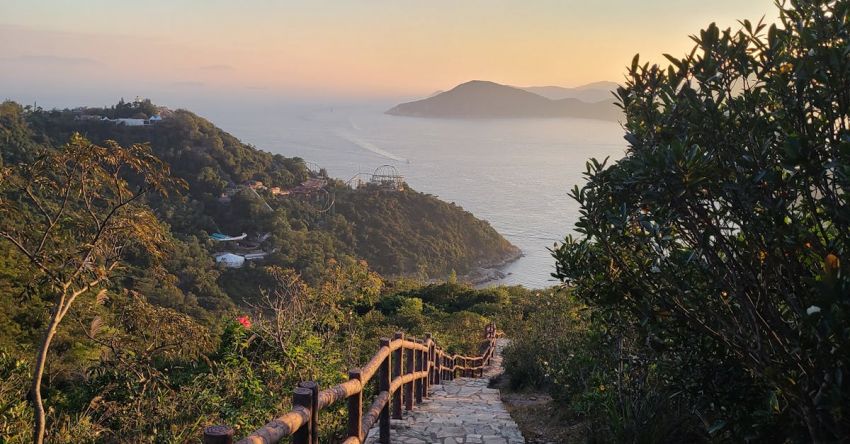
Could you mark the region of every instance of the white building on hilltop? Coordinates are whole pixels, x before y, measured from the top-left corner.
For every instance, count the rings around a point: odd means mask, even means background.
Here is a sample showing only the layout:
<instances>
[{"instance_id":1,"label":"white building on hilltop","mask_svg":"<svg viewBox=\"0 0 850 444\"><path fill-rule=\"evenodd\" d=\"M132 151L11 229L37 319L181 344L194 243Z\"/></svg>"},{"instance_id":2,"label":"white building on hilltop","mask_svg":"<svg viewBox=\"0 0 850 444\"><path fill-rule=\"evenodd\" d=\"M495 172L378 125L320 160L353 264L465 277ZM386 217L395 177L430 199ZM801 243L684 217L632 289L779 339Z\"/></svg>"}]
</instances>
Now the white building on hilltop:
<instances>
[{"instance_id":1,"label":"white building on hilltop","mask_svg":"<svg viewBox=\"0 0 850 444\"><path fill-rule=\"evenodd\" d=\"M124 118L108 119L112 122L117 125L134 126L142 126L151 125L162 121L162 117L159 115L154 115L147 119L139 118Z\"/></svg>"},{"instance_id":2,"label":"white building on hilltop","mask_svg":"<svg viewBox=\"0 0 850 444\"><path fill-rule=\"evenodd\" d=\"M216 255L215 258L217 264L229 268L240 268L244 265L245 257L231 253L227 252Z\"/></svg>"},{"instance_id":3,"label":"white building on hilltop","mask_svg":"<svg viewBox=\"0 0 850 444\"><path fill-rule=\"evenodd\" d=\"M112 120L116 125L135 126L142 126L148 124L146 119L134 118L117 118Z\"/></svg>"}]
</instances>

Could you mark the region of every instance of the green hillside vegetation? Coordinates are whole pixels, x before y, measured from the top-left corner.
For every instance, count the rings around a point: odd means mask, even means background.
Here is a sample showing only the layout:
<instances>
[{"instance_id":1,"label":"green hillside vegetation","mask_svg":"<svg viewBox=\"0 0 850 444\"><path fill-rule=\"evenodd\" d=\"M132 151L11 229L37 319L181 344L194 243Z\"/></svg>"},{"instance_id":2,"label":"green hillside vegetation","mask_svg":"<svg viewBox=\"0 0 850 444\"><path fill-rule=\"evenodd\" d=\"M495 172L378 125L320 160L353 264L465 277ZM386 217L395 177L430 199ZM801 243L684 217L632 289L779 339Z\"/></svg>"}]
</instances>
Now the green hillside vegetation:
<instances>
[{"instance_id":1,"label":"green hillside vegetation","mask_svg":"<svg viewBox=\"0 0 850 444\"><path fill-rule=\"evenodd\" d=\"M516 258L520 251L502 237L485 221L478 219L453 203L447 203L431 196L409 190L402 193L380 193L342 188L337 188L337 213L354 222L351 227L357 256L365 259L377 270L383 270L385 274L398 274L424 276L432 275L447 276L453 271L464 274L476 267L491 267Z\"/></svg>"},{"instance_id":2,"label":"green hillside vegetation","mask_svg":"<svg viewBox=\"0 0 850 444\"><path fill-rule=\"evenodd\" d=\"M379 339L400 330L421 338L427 332L440 332L437 339L452 352L477 353L484 326L492 320L506 327L519 324L535 309L537 295L519 287L477 290L456 283L425 287L413 282L384 282L362 263L334 264L316 286L308 285L290 270L272 268L270 282L251 307L247 306L209 323L153 303L142 294L113 286L105 297L88 296L62 328L51 353L49 379L45 383L49 443L183 442L197 440L204 426L219 423L231 424L241 436L266 423L274 414L290 410L291 391L300 380L317 380L323 388L344 381L347 369L362 365L377 348ZM32 369L29 343L3 330L4 345L0 354L0 434L8 443L29 442L31 435L32 414L27 395ZM322 442L333 442L345 428L344 406L322 412ZM38 313L37 307L30 303L21 308L31 315ZM21 303L20 296L3 304ZM3 328L15 323L4 319Z\"/></svg>"},{"instance_id":3,"label":"green hillside vegetation","mask_svg":"<svg viewBox=\"0 0 850 444\"><path fill-rule=\"evenodd\" d=\"M266 190L257 190L262 199L248 189L234 194L230 203L222 204L218 198L230 187L250 181L260 181L267 187L293 188L308 178L323 173L309 171L302 159L270 154L243 143L206 120L186 110L169 111L163 120L151 126L132 127L91 119L79 120L80 113L67 110L26 110L10 102L5 104L3 132L9 134L9 148L3 152L9 163L32 155L38 146L59 146L74 132L79 132L96 144L111 139L124 146L140 143L149 143L153 153L168 164L175 176L188 182L188 191L180 197L150 202L177 240L194 245L177 247L182 251L200 252L197 248L215 249L205 238L212 232L257 234L268 233L272 236L262 247L273 252L266 263L297 269L309 282L319 279L329 259L359 258L367 260L371 268L385 276L414 276L421 279L447 277L453 270L464 275L479 266L497 265L515 257L520 253L485 222L456 206L407 188L403 193L380 193L370 188L353 190L330 178L328 188L334 195L335 205L329 212L313 199L274 197ZM105 108L87 108L83 115L119 116L148 115L159 109L146 101ZM237 275L259 276L256 270L230 271L228 281L245 281ZM227 304L216 294L197 294L210 305Z\"/></svg>"},{"instance_id":4,"label":"green hillside vegetation","mask_svg":"<svg viewBox=\"0 0 850 444\"><path fill-rule=\"evenodd\" d=\"M686 58L669 56L670 67L642 64L636 56L617 95L627 116L628 153L617 162L588 161L586 184L572 193L582 208L577 232L555 251L558 278L572 287L572 298L553 303L553 310L537 314L505 357L516 384L538 384L549 388L561 404L564 416L584 426L588 440L598 442L846 442L850 432L850 210L846 194L850 186L850 57L850 2L794 1L782 4L780 26L742 22L740 31L722 30L713 24L693 38L698 44Z\"/></svg>"},{"instance_id":5,"label":"green hillside vegetation","mask_svg":"<svg viewBox=\"0 0 850 444\"><path fill-rule=\"evenodd\" d=\"M359 256L360 242L376 241L405 253L417 252L414 243L422 242L421 252L467 262L470 258L450 242L469 242L472 255L513 249L489 227L460 209L409 189L399 193L347 189L331 181L341 203L337 214L323 213L309 200L274 198L268 190L258 190L273 207L270 211L254 194L242 189L225 206L217 198L231 180L261 180L275 186L293 186L312 175L300 160L269 155L242 144L191 113L178 111L154 127L120 127L108 122L75 120L72 112L32 110L7 101L0 108L0 142L3 164L0 180L0 307L0 438L6 443L30 442L35 419L31 401L36 392L43 400L47 442L184 442L196 439L204 425L227 422L244 434L290 407L291 390L299 380L315 379L325 387L341 381L349 368L359 365L377 349L378 339L400 329L418 337L431 330L449 351L477 352L484 326L493 320L509 328L528 316L537 295L519 287L476 290L456 282L427 286L414 279L385 279ZM255 231L270 233L263 246L273 252L266 261L240 269L223 269L216 266L210 252L219 248L207 235L217 227L226 232ZM415 259L392 255L383 264L399 257L407 271L462 269L463 264L442 259L424 265ZM325 439L331 440L343 425L342 411L323 413ZM357 232L361 220L371 224L382 218L412 221L413 227L380 224L382 232ZM362 256L381 264L381 251L372 249ZM30 390L33 375L44 371L40 387ZM44 366L34 359L44 349ZM489 251L483 244L489 239L496 243ZM374 207L370 212L358 213L366 204ZM427 221L441 215L446 223Z\"/></svg>"}]
</instances>

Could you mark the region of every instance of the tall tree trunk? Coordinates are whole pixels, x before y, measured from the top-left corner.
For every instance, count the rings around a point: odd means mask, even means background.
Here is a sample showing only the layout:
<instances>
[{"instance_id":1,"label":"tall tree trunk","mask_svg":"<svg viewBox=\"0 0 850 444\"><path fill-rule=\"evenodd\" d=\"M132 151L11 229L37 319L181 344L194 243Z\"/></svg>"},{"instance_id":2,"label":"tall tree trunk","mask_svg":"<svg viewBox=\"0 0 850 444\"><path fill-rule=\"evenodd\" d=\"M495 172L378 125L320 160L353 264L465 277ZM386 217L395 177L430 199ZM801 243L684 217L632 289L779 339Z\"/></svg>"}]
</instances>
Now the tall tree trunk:
<instances>
[{"instance_id":1,"label":"tall tree trunk","mask_svg":"<svg viewBox=\"0 0 850 444\"><path fill-rule=\"evenodd\" d=\"M51 319L44 336L36 357L36 364L31 389L34 416L33 439L33 444L43 444L46 427L46 418L41 391L41 383L43 378L49 347L56 333L59 323L61 320L62 305L58 305L53 312Z\"/></svg>"}]
</instances>

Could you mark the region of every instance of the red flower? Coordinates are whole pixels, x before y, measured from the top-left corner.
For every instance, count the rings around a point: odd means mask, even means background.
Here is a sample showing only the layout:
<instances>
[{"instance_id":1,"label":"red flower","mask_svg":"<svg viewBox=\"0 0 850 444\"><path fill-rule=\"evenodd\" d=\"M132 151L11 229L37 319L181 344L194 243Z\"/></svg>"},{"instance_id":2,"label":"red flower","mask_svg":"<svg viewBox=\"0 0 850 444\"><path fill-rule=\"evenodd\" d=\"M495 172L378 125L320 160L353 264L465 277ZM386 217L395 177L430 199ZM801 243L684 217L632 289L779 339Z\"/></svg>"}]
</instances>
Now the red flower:
<instances>
[{"instance_id":1,"label":"red flower","mask_svg":"<svg viewBox=\"0 0 850 444\"><path fill-rule=\"evenodd\" d=\"M250 329L252 325L250 319L246 316L241 316L237 318L237 320L241 325L247 329Z\"/></svg>"}]
</instances>

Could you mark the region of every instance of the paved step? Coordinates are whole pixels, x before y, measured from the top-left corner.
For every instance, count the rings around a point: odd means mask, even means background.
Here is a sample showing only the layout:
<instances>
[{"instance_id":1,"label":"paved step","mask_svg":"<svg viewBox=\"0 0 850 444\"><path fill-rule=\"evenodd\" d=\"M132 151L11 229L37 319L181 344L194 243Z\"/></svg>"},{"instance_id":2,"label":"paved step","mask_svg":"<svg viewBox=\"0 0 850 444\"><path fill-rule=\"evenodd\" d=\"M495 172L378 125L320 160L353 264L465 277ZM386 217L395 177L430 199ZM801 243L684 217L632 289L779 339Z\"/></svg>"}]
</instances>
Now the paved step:
<instances>
[{"instance_id":1,"label":"paved step","mask_svg":"<svg viewBox=\"0 0 850 444\"><path fill-rule=\"evenodd\" d=\"M490 366L484 372L485 378L458 378L440 385L433 385L430 396L410 412L404 412L404 420L392 420L391 442L402 444L460 444L464 443L487 444L524 444L525 442L518 427L509 414L501 400L499 390L487 387L490 378L501 373L501 352L507 341L500 339ZM377 443L378 428L372 428L365 443L370 444Z\"/></svg>"}]
</instances>

